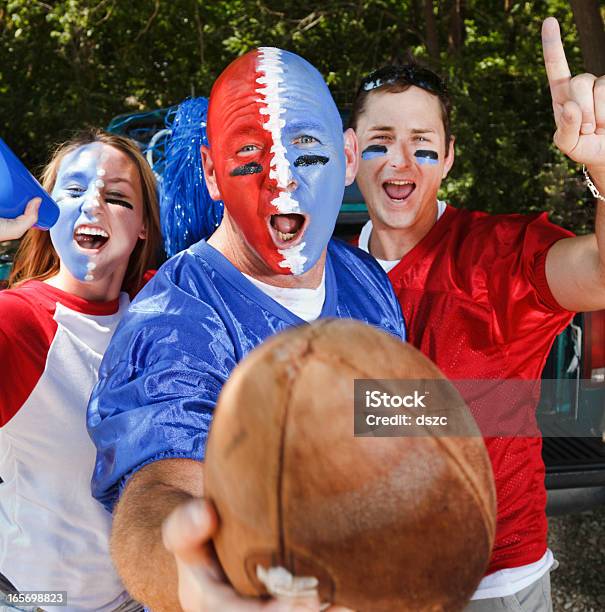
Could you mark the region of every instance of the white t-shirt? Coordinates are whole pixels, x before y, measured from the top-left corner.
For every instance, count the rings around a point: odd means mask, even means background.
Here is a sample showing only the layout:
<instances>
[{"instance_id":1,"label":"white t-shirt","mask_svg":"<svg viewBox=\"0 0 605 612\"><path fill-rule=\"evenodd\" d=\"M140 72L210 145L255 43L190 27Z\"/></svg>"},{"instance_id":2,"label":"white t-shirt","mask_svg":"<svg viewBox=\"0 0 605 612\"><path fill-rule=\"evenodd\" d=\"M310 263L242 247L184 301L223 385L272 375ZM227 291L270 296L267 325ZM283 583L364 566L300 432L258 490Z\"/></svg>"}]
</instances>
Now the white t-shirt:
<instances>
[{"instance_id":1,"label":"white t-shirt","mask_svg":"<svg viewBox=\"0 0 605 612\"><path fill-rule=\"evenodd\" d=\"M533 563L518 567L500 570L486 576L481 581L472 598L474 600L501 597L512 595L529 586L543 577L551 568L555 562L551 550L549 548L541 559Z\"/></svg>"},{"instance_id":2,"label":"white t-shirt","mask_svg":"<svg viewBox=\"0 0 605 612\"><path fill-rule=\"evenodd\" d=\"M320 285L316 289L302 288L287 288L277 287L260 281L248 275L243 275L258 288L285 308L307 322L315 321L321 313L325 300L325 267L324 269Z\"/></svg>"},{"instance_id":3,"label":"white t-shirt","mask_svg":"<svg viewBox=\"0 0 605 612\"><path fill-rule=\"evenodd\" d=\"M98 369L103 355L119 321L130 303L126 293L113 302L95 303L70 295L39 281L30 281L15 289L0 292L0 360L4 364L0 382L0 562L0 570L19 591L67 591L67 606L59 608L65 612L92 610L104 612L112 610L128 598L110 559L108 543L112 516L91 495L91 478L95 464L96 450L86 431L86 413L89 396L98 376Z\"/></svg>"}]
</instances>

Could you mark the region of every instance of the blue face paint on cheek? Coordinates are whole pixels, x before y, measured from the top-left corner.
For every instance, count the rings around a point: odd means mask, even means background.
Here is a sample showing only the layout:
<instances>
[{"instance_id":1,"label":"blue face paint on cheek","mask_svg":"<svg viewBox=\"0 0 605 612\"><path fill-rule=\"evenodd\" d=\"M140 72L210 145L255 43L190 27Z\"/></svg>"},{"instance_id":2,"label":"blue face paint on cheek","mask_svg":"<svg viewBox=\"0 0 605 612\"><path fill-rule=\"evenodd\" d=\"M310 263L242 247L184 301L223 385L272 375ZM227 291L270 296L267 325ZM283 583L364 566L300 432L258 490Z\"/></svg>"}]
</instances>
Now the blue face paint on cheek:
<instances>
[{"instance_id":1,"label":"blue face paint on cheek","mask_svg":"<svg viewBox=\"0 0 605 612\"><path fill-rule=\"evenodd\" d=\"M437 165L439 160L438 159L438 153L434 151L430 150L417 150L414 154L417 159L419 164Z\"/></svg>"},{"instance_id":2,"label":"blue face paint on cheek","mask_svg":"<svg viewBox=\"0 0 605 612\"><path fill-rule=\"evenodd\" d=\"M77 280L93 280L92 272L95 266L94 257L83 252L74 241L74 232L77 226L84 224L96 224L97 222L93 214L95 200L98 196L98 184L101 174L98 170L101 146L98 142L81 147L64 158L60 166L54 188L51 194L59 206L60 212L58 221L50 230L51 241L63 265Z\"/></svg>"},{"instance_id":3,"label":"blue face paint on cheek","mask_svg":"<svg viewBox=\"0 0 605 612\"><path fill-rule=\"evenodd\" d=\"M281 116L286 121L282 131L282 139L292 175L297 187L290 195L299 208L294 211L308 216L309 222L300 244L292 249L284 249L280 251L288 263L289 252L300 248L297 258L303 263L296 266L296 274L304 273L315 265L326 247L332 235L343 197L346 162L344 152L342 121L329 91L320 74L302 59L287 52L282 52L284 75L283 91L280 95L285 111Z\"/></svg>"},{"instance_id":4,"label":"blue face paint on cheek","mask_svg":"<svg viewBox=\"0 0 605 612\"><path fill-rule=\"evenodd\" d=\"M383 145L371 145L362 151L361 156L363 160L370 160L379 157L384 157L387 153L387 147Z\"/></svg>"}]
</instances>

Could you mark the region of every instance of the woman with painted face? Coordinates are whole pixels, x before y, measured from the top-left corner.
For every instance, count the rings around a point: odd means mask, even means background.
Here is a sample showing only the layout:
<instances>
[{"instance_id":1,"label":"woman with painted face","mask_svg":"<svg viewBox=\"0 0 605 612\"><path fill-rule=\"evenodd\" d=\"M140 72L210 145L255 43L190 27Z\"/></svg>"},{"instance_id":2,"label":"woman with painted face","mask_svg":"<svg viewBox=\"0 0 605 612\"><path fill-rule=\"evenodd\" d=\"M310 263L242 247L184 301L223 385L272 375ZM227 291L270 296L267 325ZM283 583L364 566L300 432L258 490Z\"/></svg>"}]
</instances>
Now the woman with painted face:
<instances>
[{"instance_id":1,"label":"woman with painted face","mask_svg":"<svg viewBox=\"0 0 605 612\"><path fill-rule=\"evenodd\" d=\"M44 172L42 183L60 207L60 218L49 232L30 230L22 240L7 290L0 293L0 478L0 592L48 591L47 599L30 602L43 608L50 603L67 603L65 610L134 610L140 607L130 600L112 566L108 550L111 516L90 494L90 482L95 460L95 449L86 431L86 406L104 352L132 294L142 285L145 272L152 266L160 235L154 175L133 142L98 130L60 145ZM36 204L31 202L21 226L31 225L36 215ZM15 230L15 223L0 223L5 239ZM21 600L13 598L18 609Z\"/></svg>"}]
</instances>

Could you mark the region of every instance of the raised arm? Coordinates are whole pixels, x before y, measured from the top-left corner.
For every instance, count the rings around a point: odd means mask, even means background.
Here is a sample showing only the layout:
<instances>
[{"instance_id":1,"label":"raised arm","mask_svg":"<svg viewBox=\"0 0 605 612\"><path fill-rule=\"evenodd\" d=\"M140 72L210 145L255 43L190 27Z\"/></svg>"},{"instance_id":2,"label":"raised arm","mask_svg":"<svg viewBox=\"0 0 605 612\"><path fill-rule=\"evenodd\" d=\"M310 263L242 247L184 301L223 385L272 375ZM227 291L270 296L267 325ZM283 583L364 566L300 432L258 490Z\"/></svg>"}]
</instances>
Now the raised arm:
<instances>
[{"instance_id":1,"label":"raised arm","mask_svg":"<svg viewBox=\"0 0 605 612\"><path fill-rule=\"evenodd\" d=\"M551 93L556 129L553 140L558 148L576 162L584 164L597 190L605 197L605 76L597 77L591 74L583 74L572 77L567 62L561 39L559 25L555 18L549 17L543 22L542 33L543 55ZM571 311L585 311L605 308L605 201L598 199L594 234L561 240L550 248L546 261L546 274L550 289L560 305Z\"/></svg>"},{"instance_id":2,"label":"raised arm","mask_svg":"<svg viewBox=\"0 0 605 612\"><path fill-rule=\"evenodd\" d=\"M29 201L25 209L24 213L13 219L4 218L0 216L0 241L14 240L20 238L28 229L34 225L38 218L38 212L41 201L41 198L35 198Z\"/></svg>"},{"instance_id":3,"label":"raised arm","mask_svg":"<svg viewBox=\"0 0 605 612\"><path fill-rule=\"evenodd\" d=\"M203 463L189 459L167 459L154 462L140 469L129 481L115 510L111 539L111 552L114 563L129 593L136 599L157 612L173 612L180 609L178 598L178 580L174 555L165 548L162 542L162 524L175 508L203 495Z\"/></svg>"},{"instance_id":4,"label":"raised arm","mask_svg":"<svg viewBox=\"0 0 605 612\"><path fill-rule=\"evenodd\" d=\"M276 599L266 602L240 597L227 583L210 543L218 522L212 507L203 497L203 463L188 459L166 459L149 464L136 473L128 483L115 511L111 542L112 558L127 589L133 597L156 612L174 612L178 610L202 612L263 612L320 611L319 602L313 599L284 601ZM331 611L336 612L340 609L332 606Z\"/></svg>"}]
</instances>

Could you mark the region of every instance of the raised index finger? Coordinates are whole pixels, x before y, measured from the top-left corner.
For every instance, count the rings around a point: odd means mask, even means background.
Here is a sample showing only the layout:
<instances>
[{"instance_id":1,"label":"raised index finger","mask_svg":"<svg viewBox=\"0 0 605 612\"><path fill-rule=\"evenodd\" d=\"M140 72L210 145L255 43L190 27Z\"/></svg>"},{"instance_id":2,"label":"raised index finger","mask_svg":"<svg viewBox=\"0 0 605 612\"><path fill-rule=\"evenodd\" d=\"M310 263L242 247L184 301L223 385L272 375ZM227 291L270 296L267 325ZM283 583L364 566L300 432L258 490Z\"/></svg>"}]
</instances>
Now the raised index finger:
<instances>
[{"instance_id":1,"label":"raised index finger","mask_svg":"<svg viewBox=\"0 0 605 612\"><path fill-rule=\"evenodd\" d=\"M559 24L554 17L549 17L543 21L542 30L542 42L544 62L551 92L553 103L564 104L569 97L569 92L568 87L571 75L561 39Z\"/></svg>"}]
</instances>

